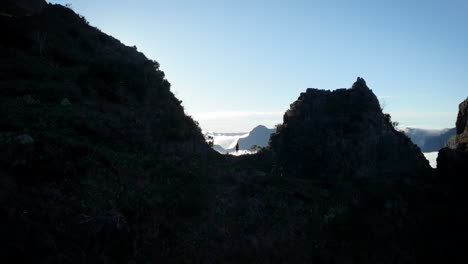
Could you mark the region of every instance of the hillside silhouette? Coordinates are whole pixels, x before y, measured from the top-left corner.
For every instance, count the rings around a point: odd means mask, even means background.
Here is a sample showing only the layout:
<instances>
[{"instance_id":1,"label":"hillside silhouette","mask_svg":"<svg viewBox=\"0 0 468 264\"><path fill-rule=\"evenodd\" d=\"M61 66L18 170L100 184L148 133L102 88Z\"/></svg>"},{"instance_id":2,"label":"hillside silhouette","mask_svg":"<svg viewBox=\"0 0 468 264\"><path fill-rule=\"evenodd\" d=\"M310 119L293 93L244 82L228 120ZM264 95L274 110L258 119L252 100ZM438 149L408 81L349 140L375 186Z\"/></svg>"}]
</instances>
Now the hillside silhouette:
<instances>
[{"instance_id":1,"label":"hillside silhouette","mask_svg":"<svg viewBox=\"0 0 468 264\"><path fill-rule=\"evenodd\" d=\"M0 206L1 259L16 263L283 263L443 263L464 260L467 242L466 183L466 101L461 104L456 126L457 131L455 148L441 150L439 169L431 169L419 150L404 134L395 130L390 116L383 113L375 95L360 77L350 88L331 91L307 89L284 115L284 121L274 132L267 146L254 155L237 157L220 154L208 146L196 121L185 114L180 102L170 90L170 84L156 61L148 59L134 47L128 47L88 23L84 17L63 6L46 4L26 8L11 1L2 3L1 25L3 38L0 44Z\"/></svg>"}]
</instances>

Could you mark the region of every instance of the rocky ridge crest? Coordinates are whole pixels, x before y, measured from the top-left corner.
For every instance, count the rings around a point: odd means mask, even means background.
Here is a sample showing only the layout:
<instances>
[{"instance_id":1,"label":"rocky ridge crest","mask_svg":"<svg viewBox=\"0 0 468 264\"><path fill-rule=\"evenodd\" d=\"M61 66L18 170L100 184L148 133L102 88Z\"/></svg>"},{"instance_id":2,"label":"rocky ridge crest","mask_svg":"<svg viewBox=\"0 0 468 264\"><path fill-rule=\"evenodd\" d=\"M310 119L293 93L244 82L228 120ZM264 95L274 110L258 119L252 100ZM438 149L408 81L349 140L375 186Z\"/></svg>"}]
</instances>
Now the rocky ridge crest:
<instances>
[{"instance_id":1,"label":"rocky ridge crest","mask_svg":"<svg viewBox=\"0 0 468 264\"><path fill-rule=\"evenodd\" d=\"M417 146L410 141L403 133L396 131L391 122L390 116L382 113L378 100L372 91L368 88L364 79L358 77L357 81L348 89L338 89L333 91L314 89L310 88L294 102L284 116L284 123L270 139L270 145L278 163L277 168L278 173L305 178L327 179L334 178L362 179L367 178L377 179L390 178L398 178L411 175L418 175L429 169L429 165Z\"/></svg>"}]
</instances>

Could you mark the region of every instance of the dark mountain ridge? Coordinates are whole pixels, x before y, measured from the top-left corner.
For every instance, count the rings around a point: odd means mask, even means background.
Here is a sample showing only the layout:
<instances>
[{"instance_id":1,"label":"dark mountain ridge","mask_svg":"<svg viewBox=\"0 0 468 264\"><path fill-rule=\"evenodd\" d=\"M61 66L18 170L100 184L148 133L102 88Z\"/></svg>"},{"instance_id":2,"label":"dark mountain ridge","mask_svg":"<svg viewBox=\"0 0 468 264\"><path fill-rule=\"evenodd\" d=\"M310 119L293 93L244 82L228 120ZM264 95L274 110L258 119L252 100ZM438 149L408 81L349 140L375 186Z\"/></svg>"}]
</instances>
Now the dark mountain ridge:
<instances>
[{"instance_id":1,"label":"dark mountain ridge","mask_svg":"<svg viewBox=\"0 0 468 264\"><path fill-rule=\"evenodd\" d=\"M218 155L207 146L196 122L184 114L181 103L170 90L170 84L156 62L148 59L134 48L125 46L116 39L89 25L85 18L62 6L47 4L38 12L0 16L2 39L0 43L0 162L0 207L2 218L0 224L1 241L0 258L18 263L71 263L100 262L125 263L141 255L133 247L142 250L148 241L168 243L175 240L170 231L182 226L169 226L164 240L151 225L163 228L181 215L191 214L182 208L193 208L187 195L202 192L196 176L200 173L200 160ZM203 204L201 196L197 204ZM170 205L171 210L163 209Z\"/></svg>"},{"instance_id":2,"label":"dark mountain ridge","mask_svg":"<svg viewBox=\"0 0 468 264\"><path fill-rule=\"evenodd\" d=\"M195 121L185 115L180 101L171 93L170 86L157 62L149 60L134 48L124 46L117 40L88 25L86 20L65 7L49 4L37 13L0 17L0 27L5 29L0 47L0 200L0 259L15 263L268 263L445 263L466 258L466 186L454 183L441 172L435 176L414 144L393 129L389 116L382 113L375 96L359 78L351 89L334 91L308 90L291 107L267 147L255 154L238 157L220 155L208 147Z\"/></svg>"}]
</instances>

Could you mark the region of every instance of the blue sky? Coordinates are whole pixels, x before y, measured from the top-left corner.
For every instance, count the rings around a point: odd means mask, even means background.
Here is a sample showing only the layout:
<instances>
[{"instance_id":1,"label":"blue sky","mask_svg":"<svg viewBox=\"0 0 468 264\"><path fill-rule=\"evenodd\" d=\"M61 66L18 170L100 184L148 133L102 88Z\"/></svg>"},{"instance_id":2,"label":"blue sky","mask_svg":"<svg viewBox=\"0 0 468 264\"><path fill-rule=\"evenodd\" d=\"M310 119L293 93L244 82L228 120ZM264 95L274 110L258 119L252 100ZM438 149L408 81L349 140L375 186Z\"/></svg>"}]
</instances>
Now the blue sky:
<instances>
[{"instance_id":1,"label":"blue sky","mask_svg":"<svg viewBox=\"0 0 468 264\"><path fill-rule=\"evenodd\" d=\"M292 102L308 87L331 89L350 87L358 75L364 78L368 85L384 103L384 110L403 126L439 128L454 126L459 103L468 96L468 0L430 1L371 0L365 1L303 1L249 0L226 1L136 0L132 1L88 0L56 0L51 3L71 4L72 9L86 17L91 24L122 41L126 45L134 45L148 57L157 60L172 85L172 90L183 103L187 114L194 116L205 131L230 132L248 131L259 123L271 127L282 122L282 115Z\"/></svg>"}]
</instances>

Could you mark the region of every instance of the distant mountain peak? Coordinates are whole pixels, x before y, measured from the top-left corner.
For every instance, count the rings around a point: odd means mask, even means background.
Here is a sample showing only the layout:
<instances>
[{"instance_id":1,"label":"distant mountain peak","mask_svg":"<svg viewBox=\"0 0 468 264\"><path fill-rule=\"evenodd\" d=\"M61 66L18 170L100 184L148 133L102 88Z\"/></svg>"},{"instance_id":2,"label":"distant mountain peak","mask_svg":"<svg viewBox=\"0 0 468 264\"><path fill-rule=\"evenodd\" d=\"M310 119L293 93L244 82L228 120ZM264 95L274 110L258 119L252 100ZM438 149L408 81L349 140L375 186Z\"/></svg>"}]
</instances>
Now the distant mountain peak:
<instances>
[{"instance_id":1,"label":"distant mountain peak","mask_svg":"<svg viewBox=\"0 0 468 264\"><path fill-rule=\"evenodd\" d=\"M254 127L251 132L261 130L267 130L269 129L265 126L263 125L259 125L255 127Z\"/></svg>"},{"instance_id":2,"label":"distant mountain peak","mask_svg":"<svg viewBox=\"0 0 468 264\"><path fill-rule=\"evenodd\" d=\"M250 132L248 136L244 138L240 138L238 141L239 147L241 149L248 149L253 145L257 145L263 147L267 146L271 134L275 132L275 129L270 129L263 125L258 125Z\"/></svg>"}]
</instances>

